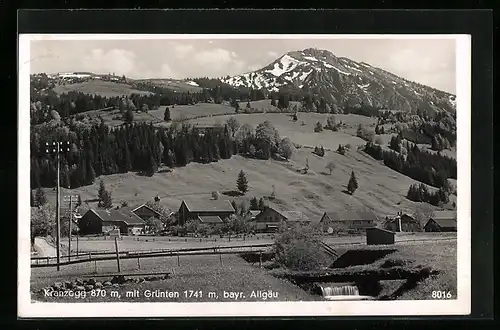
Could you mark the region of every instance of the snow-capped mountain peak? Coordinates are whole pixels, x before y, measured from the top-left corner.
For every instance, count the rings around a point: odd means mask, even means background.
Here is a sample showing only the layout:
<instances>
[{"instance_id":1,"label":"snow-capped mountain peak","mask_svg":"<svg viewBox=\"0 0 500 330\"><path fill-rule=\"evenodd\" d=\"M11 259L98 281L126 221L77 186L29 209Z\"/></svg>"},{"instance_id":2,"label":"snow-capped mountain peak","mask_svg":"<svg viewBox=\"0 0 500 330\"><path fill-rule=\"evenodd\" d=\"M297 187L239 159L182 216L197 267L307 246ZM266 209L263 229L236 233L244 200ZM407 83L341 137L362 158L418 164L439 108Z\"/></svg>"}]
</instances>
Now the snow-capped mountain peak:
<instances>
[{"instance_id":1,"label":"snow-capped mountain peak","mask_svg":"<svg viewBox=\"0 0 500 330\"><path fill-rule=\"evenodd\" d=\"M266 89L272 91L278 91L282 88L295 88L313 91L333 103L355 105L364 102L374 106L409 111L430 107L435 110L455 111L455 96L433 88L412 82L364 62L357 62L344 57L338 57L326 50L310 48L301 51L294 51L286 53L268 65L258 70L227 78L223 78L222 82L238 87L247 87L257 89Z\"/></svg>"}]
</instances>

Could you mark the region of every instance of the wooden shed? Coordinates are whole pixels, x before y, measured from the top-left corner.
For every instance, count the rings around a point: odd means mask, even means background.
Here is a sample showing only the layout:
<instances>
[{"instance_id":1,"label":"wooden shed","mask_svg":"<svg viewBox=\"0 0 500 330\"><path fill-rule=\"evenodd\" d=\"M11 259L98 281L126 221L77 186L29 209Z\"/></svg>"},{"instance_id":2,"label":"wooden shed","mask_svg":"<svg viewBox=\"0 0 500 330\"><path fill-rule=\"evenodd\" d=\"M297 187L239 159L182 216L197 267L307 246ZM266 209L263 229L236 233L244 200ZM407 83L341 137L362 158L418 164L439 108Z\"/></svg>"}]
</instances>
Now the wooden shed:
<instances>
[{"instance_id":1,"label":"wooden shed","mask_svg":"<svg viewBox=\"0 0 500 330\"><path fill-rule=\"evenodd\" d=\"M394 244L395 242L395 232L389 230L373 227L371 228L367 228L366 231L367 245L385 245Z\"/></svg>"}]
</instances>

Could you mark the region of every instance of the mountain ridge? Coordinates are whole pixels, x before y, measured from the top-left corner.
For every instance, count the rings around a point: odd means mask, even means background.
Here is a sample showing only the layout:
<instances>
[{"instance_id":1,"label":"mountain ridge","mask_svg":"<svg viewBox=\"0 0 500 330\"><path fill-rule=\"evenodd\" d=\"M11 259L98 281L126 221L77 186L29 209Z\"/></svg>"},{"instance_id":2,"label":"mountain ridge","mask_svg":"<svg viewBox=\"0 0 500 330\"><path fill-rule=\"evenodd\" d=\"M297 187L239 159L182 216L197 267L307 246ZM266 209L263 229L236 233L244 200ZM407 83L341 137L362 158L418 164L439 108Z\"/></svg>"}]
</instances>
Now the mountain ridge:
<instances>
[{"instance_id":1,"label":"mountain ridge","mask_svg":"<svg viewBox=\"0 0 500 330\"><path fill-rule=\"evenodd\" d=\"M258 89L266 89L276 92L282 89L293 88L311 92L325 98L326 102L346 106L355 106L365 103L375 107L415 112L419 109L423 110L456 112L456 95L406 79L388 71L371 65L365 62L357 62L345 57L338 57L329 51L313 48L308 48L301 51L292 51L285 53L269 64L260 69L234 76L221 78L222 82L235 87L244 87Z\"/></svg>"}]
</instances>

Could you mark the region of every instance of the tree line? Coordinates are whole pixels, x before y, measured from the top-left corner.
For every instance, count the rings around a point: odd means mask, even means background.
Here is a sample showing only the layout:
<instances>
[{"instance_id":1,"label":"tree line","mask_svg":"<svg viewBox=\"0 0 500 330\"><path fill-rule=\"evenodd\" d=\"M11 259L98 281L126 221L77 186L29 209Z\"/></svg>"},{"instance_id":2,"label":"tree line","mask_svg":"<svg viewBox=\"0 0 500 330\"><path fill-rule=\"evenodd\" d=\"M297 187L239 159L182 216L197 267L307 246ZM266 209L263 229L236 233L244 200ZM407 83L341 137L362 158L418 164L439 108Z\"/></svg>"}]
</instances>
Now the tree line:
<instances>
[{"instance_id":1,"label":"tree line","mask_svg":"<svg viewBox=\"0 0 500 330\"><path fill-rule=\"evenodd\" d=\"M428 152L420 150L416 144L409 145L406 158L402 155L393 151L385 151L378 145L371 142L367 142L364 148L365 152L377 160L383 160L384 164L394 170L408 176L413 179L438 188L448 188L448 178L457 179L457 170L456 159L438 154L432 154Z\"/></svg>"},{"instance_id":2,"label":"tree line","mask_svg":"<svg viewBox=\"0 0 500 330\"><path fill-rule=\"evenodd\" d=\"M55 141L69 141L71 145L71 151L65 154L61 154L60 173L61 186L75 188L80 186L92 184L97 176L136 171L146 175L153 175L162 164L170 167L184 166L191 162L198 162L205 163L230 158L234 150L227 128L223 128L219 131L210 130L201 135L195 128L185 124L177 130L157 129L151 124L136 124L126 125L111 129L102 122L83 130L74 125L64 126L45 132L38 132L32 128L31 147L31 182L32 188L43 187L54 187L56 182L56 162L53 156L45 154L45 143Z\"/></svg>"}]
</instances>

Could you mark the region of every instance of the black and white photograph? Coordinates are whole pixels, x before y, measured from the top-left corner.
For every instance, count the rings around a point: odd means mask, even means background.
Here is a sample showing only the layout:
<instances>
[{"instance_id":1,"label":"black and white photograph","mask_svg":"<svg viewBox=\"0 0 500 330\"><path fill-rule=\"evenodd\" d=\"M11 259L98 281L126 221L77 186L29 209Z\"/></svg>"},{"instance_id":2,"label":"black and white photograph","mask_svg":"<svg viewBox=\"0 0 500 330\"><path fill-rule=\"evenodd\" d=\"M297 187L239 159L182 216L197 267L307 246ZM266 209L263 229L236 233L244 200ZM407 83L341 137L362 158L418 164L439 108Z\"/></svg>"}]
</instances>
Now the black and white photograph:
<instances>
[{"instance_id":1,"label":"black and white photograph","mask_svg":"<svg viewBox=\"0 0 500 330\"><path fill-rule=\"evenodd\" d=\"M461 35L85 35L20 35L19 48L20 187L27 198L20 202L24 216L19 218L19 296L26 315L41 316L61 315L62 311L72 316L127 315L136 316L306 315L358 315L461 314L470 313L470 112L470 37ZM121 309L114 303L133 303Z\"/></svg>"}]
</instances>

